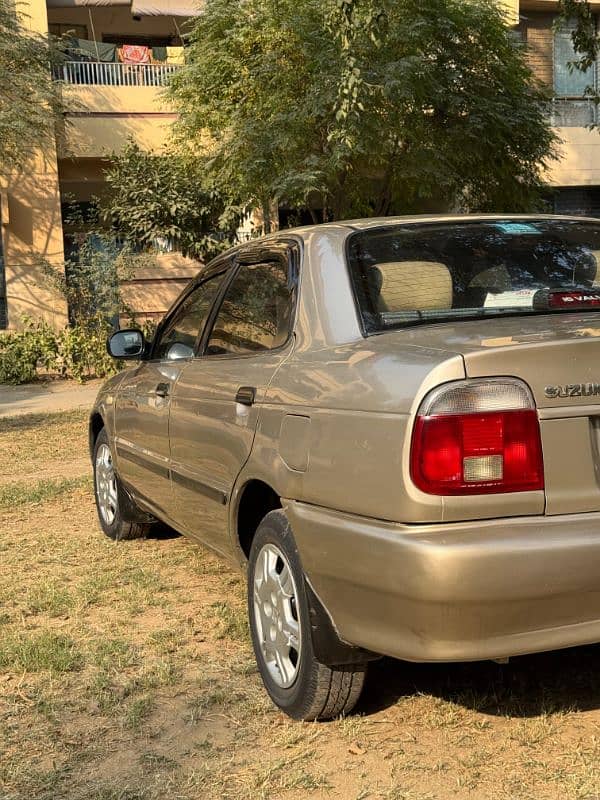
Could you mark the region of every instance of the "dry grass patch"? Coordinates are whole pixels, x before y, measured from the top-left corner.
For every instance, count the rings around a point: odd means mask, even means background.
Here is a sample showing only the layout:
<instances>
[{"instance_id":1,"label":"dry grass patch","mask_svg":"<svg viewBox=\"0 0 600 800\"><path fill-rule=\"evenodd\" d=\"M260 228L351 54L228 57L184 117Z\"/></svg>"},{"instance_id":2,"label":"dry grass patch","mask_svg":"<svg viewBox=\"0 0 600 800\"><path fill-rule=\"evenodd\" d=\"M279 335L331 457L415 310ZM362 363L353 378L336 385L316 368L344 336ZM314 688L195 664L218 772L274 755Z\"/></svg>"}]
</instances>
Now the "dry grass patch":
<instances>
[{"instance_id":1,"label":"dry grass patch","mask_svg":"<svg viewBox=\"0 0 600 800\"><path fill-rule=\"evenodd\" d=\"M115 544L99 533L89 482L49 492L23 504L10 503L0 514L0 793L2 800L303 800L448 800L587 800L600 795L600 647L594 647L517 659L505 666L492 664L414 665L384 660L373 665L364 698L353 716L326 724L294 724L272 707L260 683L248 638L243 578L201 548L164 530L149 540ZM0 455L7 439L16 447L19 432L29 431L28 447L40 448L26 457L24 471L54 454L56 427L81 424L83 415L60 421L54 415L0 428ZM85 436L73 432L71 454L75 461L87 457ZM10 480L21 482L32 497L38 483L14 472Z\"/></svg>"},{"instance_id":2,"label":"dry grass patch","mask_svg":"<svg viewBox=\"0 0 600 800\"><path fill-rule=\"evenodd\" d=\"M0 483L11 482L16 478L41 479L51 480L66 477L73 478L91 471L87 449L88 421L89 412L80 409L47 414L30 414L0 418L0 439L2 443L0 450ZM16 472L15 465L18 465L18 476Z\"/></svg>"}]
</instances>

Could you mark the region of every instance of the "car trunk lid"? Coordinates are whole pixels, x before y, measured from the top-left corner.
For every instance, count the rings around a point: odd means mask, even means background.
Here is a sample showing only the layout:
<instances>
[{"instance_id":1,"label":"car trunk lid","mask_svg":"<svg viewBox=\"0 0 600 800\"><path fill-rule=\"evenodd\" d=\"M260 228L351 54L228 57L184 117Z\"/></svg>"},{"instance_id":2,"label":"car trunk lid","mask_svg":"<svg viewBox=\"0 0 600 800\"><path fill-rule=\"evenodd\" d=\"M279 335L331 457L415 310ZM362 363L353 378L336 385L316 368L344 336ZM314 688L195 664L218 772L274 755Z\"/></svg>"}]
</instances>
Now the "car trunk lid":
<instances>
[{"instance_id":1,"label":"car trunk lid","mask_svg":"<svg viewBox=\"0 0 600 800\"><path fill-rule=\"evenodd\" d=\"M553 314L505 317L492 320L467 321L415 327L404 332L413 343L427 347L451 350L462 354L467 378L504 376L515 376L526 382L532 390L540 421L544 462L546 514L574 513L600 510L600 313L588 312L575 314Z\"/></svg>"}]
</instances>

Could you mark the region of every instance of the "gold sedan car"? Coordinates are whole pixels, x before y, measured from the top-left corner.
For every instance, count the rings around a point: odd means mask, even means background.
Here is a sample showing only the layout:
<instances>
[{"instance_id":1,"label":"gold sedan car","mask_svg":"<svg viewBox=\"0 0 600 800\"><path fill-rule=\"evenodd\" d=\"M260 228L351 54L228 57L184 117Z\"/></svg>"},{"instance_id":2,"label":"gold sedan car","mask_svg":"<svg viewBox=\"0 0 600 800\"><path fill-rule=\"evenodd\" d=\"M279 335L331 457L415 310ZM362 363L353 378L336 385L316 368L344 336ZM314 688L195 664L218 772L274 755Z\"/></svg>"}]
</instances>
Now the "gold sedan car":
<instances>
[{"instance_id":1,"label":"gold sedan car","mask_svg":"<svg viewBox=\"0 0 600 800\"><path fill-rule=\"evenodd\" d=\"M600 641L600 221L552 216L440 216L340 222L286 231L236 247L205 267L166 315L151 343L137 330L120 330L108 340L111 355L137 362L107 382L99 394L89 425L100 526L114 540L143 535L157 519L206 545L247 572L249 622L258 667L269 695L281 709L296 719L327 719L349 711L359 698L368 662L382 654L414 661L504 659L514 655Z\"/></svg>"}]
</instances>

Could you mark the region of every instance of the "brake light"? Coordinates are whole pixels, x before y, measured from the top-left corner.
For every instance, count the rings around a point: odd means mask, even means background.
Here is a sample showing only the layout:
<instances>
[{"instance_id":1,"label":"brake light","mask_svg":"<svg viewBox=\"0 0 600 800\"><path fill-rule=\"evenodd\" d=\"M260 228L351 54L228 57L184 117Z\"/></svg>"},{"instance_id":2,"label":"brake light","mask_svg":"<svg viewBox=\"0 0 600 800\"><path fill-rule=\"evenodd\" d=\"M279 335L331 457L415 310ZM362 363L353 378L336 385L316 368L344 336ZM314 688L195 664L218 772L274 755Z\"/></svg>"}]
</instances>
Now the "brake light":
<instances>
[{"instance_id":1,"label":"brake light","mask_svg":"<svg viewBox=\"0 0 600 800\"><path fill-rule=\"evenodd\" d=\"M542 451L538 418L529 389L522 382L508 379L490 379L481 381L462 381L445 385L431 392L421 404L414 428L411 449L411 477L416 486L426 493L438 495L466 495L539 490L544 488Z\"/></svg>"},{"instance_id":2,"label":"brake light","mask_svg":"<svg viewBox=\"0 0 600 800\"><path fill-rule=\"evenodd\" d=\"M533 308L539 310L576 310L585 309L590 307L595 308L600 307L600 292L596 290L587 290L583 289L575 290L538 290L533 297Z\"/></svg>"}]
</instances>

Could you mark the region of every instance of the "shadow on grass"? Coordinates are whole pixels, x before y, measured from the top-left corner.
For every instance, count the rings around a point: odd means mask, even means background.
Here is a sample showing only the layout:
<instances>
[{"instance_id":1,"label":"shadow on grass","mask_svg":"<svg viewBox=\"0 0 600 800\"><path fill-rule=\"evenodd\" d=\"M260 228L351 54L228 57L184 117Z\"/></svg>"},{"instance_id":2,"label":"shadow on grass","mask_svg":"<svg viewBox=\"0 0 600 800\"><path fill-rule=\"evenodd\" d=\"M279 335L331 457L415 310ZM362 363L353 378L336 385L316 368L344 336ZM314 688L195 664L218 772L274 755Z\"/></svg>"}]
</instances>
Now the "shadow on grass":
<instances>
[{"instance_id":1,"label":"shadow on grass","mask_svg":"<svg viewBox=\"0 0 600 800\"><path fill-rule=\"evenodd\" d=\"M431 695L479 712L496 716L532 717L545 713L584 711L600 708L600 644L513 658L507 665L500 665L489 661L445 664L417 664L385 658L371 664L364 692L355 713L371 714L389 707L403 697L418 694Z\"/></svg>"},{"instance_id":2,"label":"shadow on grass","mask_svg":"<svg viewBox=\"0 0 600 800\"><path fill-rule=\"evenodd\" d=\"M159 521L154 524L150 530L146 538L154 540L166 540L180 538L181 534L166 524Z\"/></svg>"}]
</instances>

